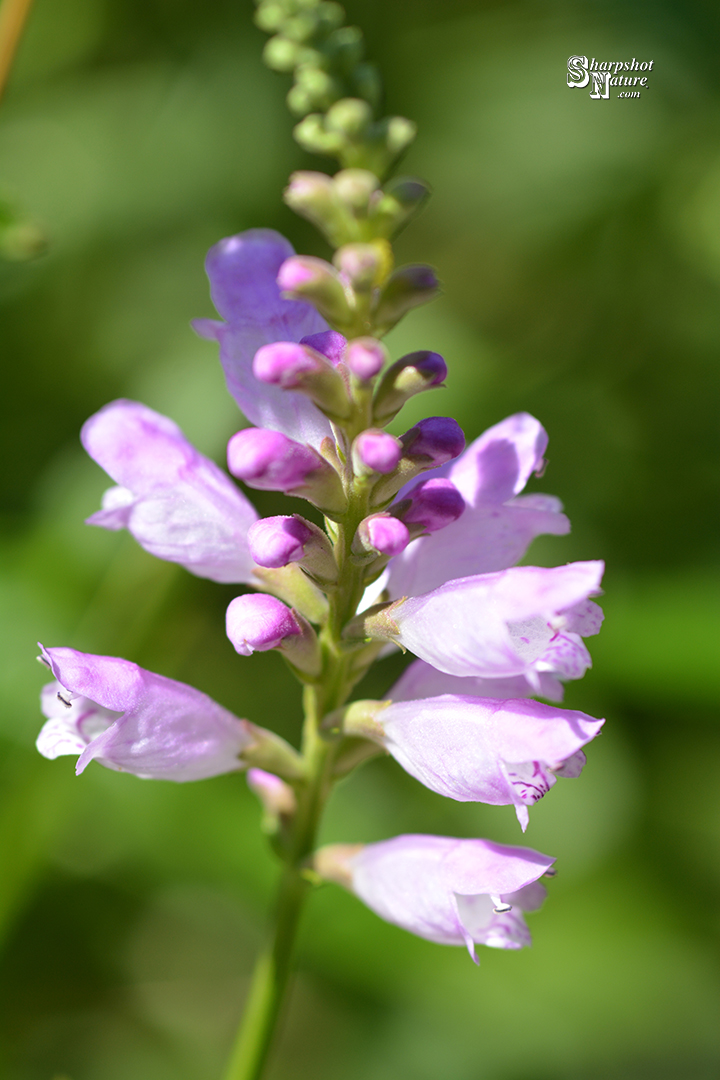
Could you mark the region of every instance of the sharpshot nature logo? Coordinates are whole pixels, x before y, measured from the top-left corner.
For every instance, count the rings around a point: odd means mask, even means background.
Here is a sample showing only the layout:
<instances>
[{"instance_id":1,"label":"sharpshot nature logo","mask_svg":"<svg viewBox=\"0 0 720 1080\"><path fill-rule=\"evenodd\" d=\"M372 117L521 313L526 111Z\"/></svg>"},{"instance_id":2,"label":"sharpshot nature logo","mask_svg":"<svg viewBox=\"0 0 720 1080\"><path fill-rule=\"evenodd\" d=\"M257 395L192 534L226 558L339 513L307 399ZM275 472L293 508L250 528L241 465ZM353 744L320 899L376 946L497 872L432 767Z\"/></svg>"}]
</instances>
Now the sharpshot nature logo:
<instances>
[{"instance_id":1,"label":"sharpshot nature logo","mask_svg":"<svg viewBox=\"0 0 720 1080\"><path fill-rule=\"evenodd\" d=\"M587 56L571 56L567 62L567 86L572 89L580 89L590 85L589 97L595 100L609 99L611 87L624 88L614 96L625 99L639 99L641 95L641 88L648 88L648 74L653 68L654 60L638 62L634 57L631 61L599 61L593 57L589 63Z\"/></svg>"}]
</instances>

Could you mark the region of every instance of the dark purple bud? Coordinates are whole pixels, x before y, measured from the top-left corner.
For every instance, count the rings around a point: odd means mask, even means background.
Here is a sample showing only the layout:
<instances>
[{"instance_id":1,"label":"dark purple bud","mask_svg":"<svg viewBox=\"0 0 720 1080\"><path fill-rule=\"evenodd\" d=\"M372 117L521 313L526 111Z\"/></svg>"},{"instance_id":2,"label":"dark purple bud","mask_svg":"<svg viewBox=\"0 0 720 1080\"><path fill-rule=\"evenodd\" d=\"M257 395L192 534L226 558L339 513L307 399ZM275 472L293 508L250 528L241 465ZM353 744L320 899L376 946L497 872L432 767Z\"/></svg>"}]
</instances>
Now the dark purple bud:
<instances>
[{"instance_id":1,"label":"dark purple bud","mask_svg":"<svg viewBox=\"0 0 720 1080\"><path fill-rule=\"evenodd\" d=\"M429 351L420 351L405 355L389 367L385 373L377 389L373 405L373 414L376 421L384 424L394 417L406 401L419 392L441 386L447 377L447 367L442 355Z\"/></svg>"},{"instance_id":2,"label":"dark purple bud","mask_svg":"<svg viewBox=\"0 0 720 1080\"><path fill-rule=\"evenodd\" d=\"M228 468L233 475L256 489L288 492L302 485L310 474L316 470L329 467L313 449L295 442L279 432L261 428L248 428L240 431L230 439L228 446Z\"/></svg>"},{"instance_id":3,"label":"dark purple bud","mask_svg":"<svg viewBox=\"0 0 720 1080\"><path fill-rule=\"evenodd\" d=\"M309 524L299 515L268 517L254 522L248 531L247 538L251 556L257 565L268 568L280 568L302 559L304 554L304 545L313 537L313 531Z\"/></svg>"},{"instance_id":4,"label":"dark purple bud","mask_svg":"<svg viewBox=\"0 0 720 1080\"><path fill-rule=\"evenodd\" d=\"M248 594L233 599L227 609L226 622L227 635L236 651L241 655L248 656L257 651L262 652L280 647L285 639L302 634L302 627L294 612L274 596L263 594Z\"/></svg>"},{"instance_id":5,"label":"dark purple bud","mask_svg":"<svg viewBox=\"0 0 720 1080\"><path fill-rule=\"evenodd\" d=\"M465 438L462 430L454 419L447 417L430 417L421 421L402 436L401 441L404 448L404 456L413 459L419 459L425 463L424 468L435 468L459 456L465 447Z\"/></svg>"},{"instance_id":6,"label":"dark purple bud","mask_svg":"<svg viewBox=\"0 0 720 1080\"><path fill-rule=\"evenodd\" d=\"M391 508L391 513L396 513L407 526L417 525L425 532L433 532L443 528L458 519L465 509L465 502L459 491L450 480L442 478L430 478L415 485L403 500Z\"/></svg>"},{"instance_id":7,"label":"dark purple bud","mask_svg":"<svg viewBox=\"0 0 720 1080\"><path fill-rule=\"evenodd\" d=\"M402 552L410 541L411 537L408 529L402 521L388 513L378 513L367 518L360 524L357 534L357 544L352 545L357 549L358 544L363 551L375 552L386 557L396 556Z\"/></svg>"},{"instance_id":8,"label":"dark purple bud","mask_svg":"<svg viewBox=\"0 0 720 1080\"><path fill-rule=\"evenodd\" d=\"M368 429L360 434L356 439L353 445L353 459L357 472L374 472L385 474L392 472L397 466L403 452L403 446L399 439L380 429Z\"/></svg>"},{"instance_id":9,"label":"dark purple bud","mask_svg":"<svg viewBox=\"0 0 720 1080\"><path fill-rule=\"evenodd\" d=\"M346 365L356 378L363 381L368 381L380 372L387 359L387 351L382 343L370 337L355 339L348 344L345 359Z\"/></svg>"},{"instance_id":10,"label":"dark purple bud","mask_svg":"<svg viewBox=\"0 0 720 1080\"><path fill-rule=\"evenodd\" d=\"M343 358L347 342L343 335L333 330L328 330L302 338L299 344L308 346L325 356L335 367Z\"/></svg>"}]
</instances>

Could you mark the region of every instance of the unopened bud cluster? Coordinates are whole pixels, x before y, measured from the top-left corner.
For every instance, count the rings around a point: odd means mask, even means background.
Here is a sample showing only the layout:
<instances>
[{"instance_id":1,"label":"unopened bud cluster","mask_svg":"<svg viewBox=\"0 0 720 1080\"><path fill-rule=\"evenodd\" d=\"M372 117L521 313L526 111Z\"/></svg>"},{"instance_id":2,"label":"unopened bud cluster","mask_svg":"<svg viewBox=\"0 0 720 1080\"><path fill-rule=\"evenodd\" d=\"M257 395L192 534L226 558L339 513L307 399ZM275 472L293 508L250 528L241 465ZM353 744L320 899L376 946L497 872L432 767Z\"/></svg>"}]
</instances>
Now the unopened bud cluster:
<instances>
[{"instance_id":1,"label":"unopened bud cluster","mask_svg":"<svg viewBox=\"0 0 720 1080\"><path fill-rule=\"evenodd\" d=\"M342 165L369 168L382 176L413 140L417 126L403 117L373 118L383 92L377 67L365 60L363 35L358 27L344 26L345 13L341 5L330 0L259 0L255 21L261 29L273 35L267 43L263 54L266 64L275 71L292 74L295 81L287 96L288 107L295 115L304 118L295 129L295 137L304 149L336 158Z\"/></svg>"}]
</instances>

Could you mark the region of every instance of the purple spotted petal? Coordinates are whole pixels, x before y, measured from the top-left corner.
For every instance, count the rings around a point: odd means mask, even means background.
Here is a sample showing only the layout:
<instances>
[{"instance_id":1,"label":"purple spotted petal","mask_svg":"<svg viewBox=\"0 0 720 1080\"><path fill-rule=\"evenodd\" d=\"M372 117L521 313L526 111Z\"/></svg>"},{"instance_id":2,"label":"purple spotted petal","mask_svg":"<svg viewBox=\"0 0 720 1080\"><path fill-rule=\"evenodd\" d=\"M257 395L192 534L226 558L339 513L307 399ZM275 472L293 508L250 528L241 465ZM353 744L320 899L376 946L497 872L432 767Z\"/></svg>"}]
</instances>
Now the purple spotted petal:
<instances>
[{"instance_id":1,"label":"purple spotted petal","mask_svg":"<svg viewBox=\"0 0 720 1080\"><path fill-rule=\"evenodd\" d=\"M392 703L379 714L377 720L382 732L377 738L407 772L433 791L459 801L478 801L496 805L533 805L555 784L555 775L577 752L597 735L604 722L577 711L563 710L528 699L500 700L451 695ZM578 763L576 759L568 775L575 773Z\"/></svg>"}]
</instances>

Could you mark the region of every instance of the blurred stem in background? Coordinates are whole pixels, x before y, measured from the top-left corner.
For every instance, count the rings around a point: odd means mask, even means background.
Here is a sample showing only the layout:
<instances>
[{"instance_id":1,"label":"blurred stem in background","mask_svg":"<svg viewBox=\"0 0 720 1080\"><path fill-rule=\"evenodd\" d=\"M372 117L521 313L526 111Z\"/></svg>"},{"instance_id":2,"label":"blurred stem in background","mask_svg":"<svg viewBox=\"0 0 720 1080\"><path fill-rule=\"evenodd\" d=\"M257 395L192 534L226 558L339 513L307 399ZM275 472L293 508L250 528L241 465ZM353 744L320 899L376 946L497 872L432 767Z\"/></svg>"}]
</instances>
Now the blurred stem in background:
<instances>
[{"instance_id":1,"label":"blurred stem in background","mask_svg":"<svg viewBox=\"0 0 720 1080\"><path fill-rule=\"evenodd\" d=\"M0 10L0 102L3 96L17 50L32 4L32 0L3 0Z\"/></svg>"}]
</instances>

